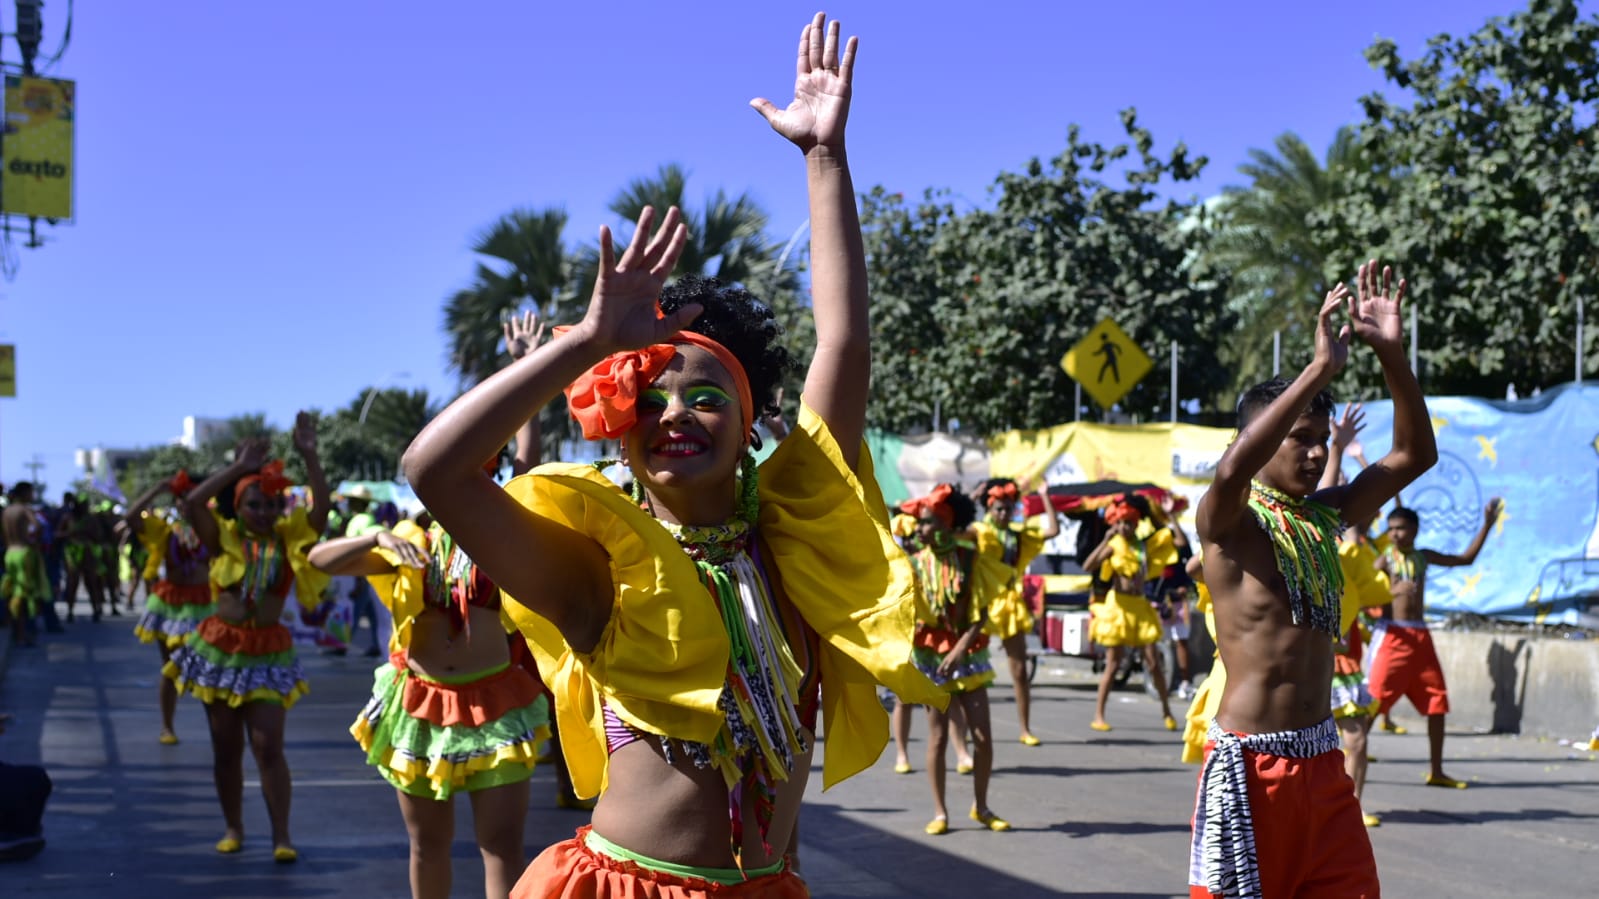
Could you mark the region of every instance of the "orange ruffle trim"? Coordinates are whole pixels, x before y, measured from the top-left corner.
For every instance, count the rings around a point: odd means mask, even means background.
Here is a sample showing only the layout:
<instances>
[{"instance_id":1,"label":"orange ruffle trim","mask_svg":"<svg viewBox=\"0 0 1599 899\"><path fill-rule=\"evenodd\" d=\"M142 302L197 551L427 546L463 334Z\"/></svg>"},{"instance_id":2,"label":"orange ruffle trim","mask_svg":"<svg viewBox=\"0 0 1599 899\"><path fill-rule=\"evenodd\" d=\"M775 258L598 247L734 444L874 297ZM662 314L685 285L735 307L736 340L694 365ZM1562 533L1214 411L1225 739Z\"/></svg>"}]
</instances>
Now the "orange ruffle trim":
<instances>
[{"instance_id":1,"label":"orange ruffle trim","mask_svg":"<svg viewBox=\"0 0 1599 899\"><path fill-rule=\"evenodd\" d=\"M289 651L293 645L291 632L280 623L262 627L245 627L229 623L214 615L201 621L196 629L201 640L223 653L256 656L270 655Z\"/></svg>"},{"instance_id":2,"label":"orange ruffle trim","mask_svg":"<svg viewBox=\"0 0 1599 899\"><path fill-rule=\"evenodd\" d=\"M575 838L557 843L544 850L526 870L511 891L511 899L588 899L593 896L608 899L708 899L726 897L761 897L765 899L806 899L811 895L803 880L788 870L736 884L723 885L697 878L682 877L647 869L633 862L610 858L587 847L583 840L592 827L585 825L579 829Z\"/></svg>"},{"instance_id":3,"label":"orange ruffle trim","mask_svg":"<svg viewBox=\"0 0 1599 899\"><path fill-rule=\"evenodd\" d=\"M538 683L521 667L513 665L504 670L479 680L461 684L448 684L428 680L414 674L406 680L402 702L403 708L410 716L441 727L461 725L480 727L501 718L513 710L535 703L541 694ZM407 656L401 652L392 655L390 661L398 670L407 667Z\"/></svg>"},{"instance_id":4,"label":"orange ruffle trim","mask_svg":"<svg viewBox=\"0 0 1599 899\"><path fill-rule=\"evenodd\" d=\"M181 585L162 579L154 584L151 590L160 600L171 606L182 606L186 605L201 606L210 605L214 602L210 585L206 583Z\"/></svg>"},{"instance_id":5,"label":"orange ruffle trim","mask_svg":"<svg viewBox=\"0 0 1599 899\"><path fill-rule=\"evenodd\" d=\"M961 634L940 628L918 627L913 638L913 645L919 648L926 648L945 655L952 650L960 638ZM968 648L967 652L974 652L986 648L989 638L986 634L979 634Z\"/></svg>"}]
</instances>

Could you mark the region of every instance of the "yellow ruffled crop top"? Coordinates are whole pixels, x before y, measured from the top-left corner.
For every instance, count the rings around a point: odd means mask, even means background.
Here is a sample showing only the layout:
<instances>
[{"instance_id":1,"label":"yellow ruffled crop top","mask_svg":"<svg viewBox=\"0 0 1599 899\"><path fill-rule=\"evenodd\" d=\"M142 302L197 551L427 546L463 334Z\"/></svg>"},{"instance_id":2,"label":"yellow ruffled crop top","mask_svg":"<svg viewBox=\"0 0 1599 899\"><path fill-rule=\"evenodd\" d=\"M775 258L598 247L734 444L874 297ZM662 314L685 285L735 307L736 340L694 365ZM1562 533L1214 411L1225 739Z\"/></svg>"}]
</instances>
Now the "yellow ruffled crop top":
<instances>
[{"instance_id":1,"label":"yellow ruffled crop top","mask_svg":"<svg viewBox=\"0 0 1599 899\"><path fill-rule=\"evenodd\" d=\"M1099 577L1103 580L1108 580L1113 576L1146 579L1159 576L1166 567L1179 563L1179 557L1169 529L1161 528L1142 541L1142 549L1118 535L1111 538L1112 553L1101 565Z\"/></svg>"},{"instance_id":2,"label":"yellow ruffled crop top","mask_svg":"<svg viewBox=\"0 0 1599 899\"><path fill-rule=\"evenodd\" d=\"M320 538L309 522L307 509L302 506L279 518L274 525L274 532L280 540L291 569L296 597L302 607L313 610L319 606L323 592L331 582L331 576L310 565L308 554ZM219 553L210 562L210 577L213 599L224 589L240 583L246 576L246 561L240 537L240 523L223 518L213 509L211 513L215 519L220 541Z\"/></svg>"},{"instance_id":3,"label":"yellow ruffled crop top","mask_svg":"<svg viewBox=\"0 0 1599 899\"><path fill-rule=\"evenodd\" d=\"M503 606L526 638L553 698L565 756L577 795L587 798L605 790L607 757L602 705L638 731L709 744L724 724L717 705L726 677L731 645L716 603L702 584L695 565L666 529L592 466L549 463L509 482L506 492L533 512L592 537L608 552L614 591L613 612L595 649L588 653L575 653L552 624L507 594ZM948 698L910 664L917 586L909 560L896 544L864 444L856 471L850 470L821 418L803 404L797 426L760 468L758 533L782 591L818 637L826 743L823 771L824 789L874 764L888 740L888 717L875 692L880 682L908 702L943 706Z\"/></svg>"}]
</instances>

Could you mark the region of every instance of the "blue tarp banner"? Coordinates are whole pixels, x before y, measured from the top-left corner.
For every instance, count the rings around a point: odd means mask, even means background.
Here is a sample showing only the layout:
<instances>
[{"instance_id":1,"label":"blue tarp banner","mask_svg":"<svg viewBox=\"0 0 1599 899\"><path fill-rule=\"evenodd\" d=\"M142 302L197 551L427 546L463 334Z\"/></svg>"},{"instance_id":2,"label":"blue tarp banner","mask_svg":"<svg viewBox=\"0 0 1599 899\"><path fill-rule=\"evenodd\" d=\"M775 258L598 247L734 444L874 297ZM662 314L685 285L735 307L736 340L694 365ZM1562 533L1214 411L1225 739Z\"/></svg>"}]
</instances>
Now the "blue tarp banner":
<instances>
[{"instance_id":1,"label":"blue tarp banner","mask_svg":"<svg viewBox=\"0 0 1599 899\"><path fill-rule=\"evenodd\" d=\"M1425 597L1429 612L1463 612L1555 624L1576 624L1590 604L1599 612L1599 386L1564 385L1527 400L1499 401L1448 397L1427 399L1439 450L1439 463L1401 493L1404 503L1418 511L1421 523L1417 546L1447 553L1463 552L1482 523L1484 507L1492 497L1503 497L1505 507L1474 566L1429 570ZM1392 403L1387 401L1366 405L1366 426L1360 437L1368 460L1375 461L1391 447Z\"/></svg>"}]
</instances>

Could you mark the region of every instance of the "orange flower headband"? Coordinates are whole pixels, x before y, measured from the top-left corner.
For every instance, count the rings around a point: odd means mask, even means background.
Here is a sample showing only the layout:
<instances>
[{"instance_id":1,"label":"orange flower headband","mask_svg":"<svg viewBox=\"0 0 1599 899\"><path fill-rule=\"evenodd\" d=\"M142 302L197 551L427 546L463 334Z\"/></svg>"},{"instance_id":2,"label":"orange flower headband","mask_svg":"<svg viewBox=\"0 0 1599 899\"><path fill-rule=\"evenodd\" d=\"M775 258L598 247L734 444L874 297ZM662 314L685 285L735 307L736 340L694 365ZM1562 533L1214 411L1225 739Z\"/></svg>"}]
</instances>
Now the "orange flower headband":
<instances>
[{"instance_id":1,"label":"orange flower headband","mask_svg":"<svg viewBox=\"0 0 1599 899\"><path fill-rule=\"evenodd\" d=\"M930 514L937 517L948 527L953 525L954 511L948 501L953 492L953 487L948 484L939 484L927 496L902 503L899 508L903 513L920 518Z\"/></svg>"},{"instance_id":2,"label":"orange flower headband","mask_svg":"<svg viewBox=\"0 0 1599 899\"><path fill-rule=\"evenodd\" d=\"M1018 496L1018 487L1013 481L991 487L987 490L986 499L989 504L999 502L1009 503L1015 502Z\"/></svg>"},{"instance_id":3,"label":"orange flower headband","mask_svg":"<svg viewBox=\"0 0 1599 899\"><path fill-rule=\"evenodd\" d=\"M288 488L293 486L293 482L283 475L284 465L283 460L272 460L264 465L256 473L240 478L234 489L234 505L239 503L245 491L252 485L258 485L263 495L269 498L279 496Z\"/></svg>"},{"instance_id":4,"label":"orange flower headband","mask_svg":"<svg viewBox=\"0 0 1599 899\"><path fill-rule=\"evenodd\" d=\"M175 498L181 498L194 487L194 483L185 469L181 469L169 480L168 489Z\"/></svg>"},{"instance_id":5,"label":"orange flower headband","mask_svg":"<svg viewBox=\"0 0 1599 899\"><path fill-rule=\"evenodd\" d=\"M1136 526L1142 517L1137 508L1125 500L1120 498L1107 508L1104 514L1104 518L1107 524L1114 525L1125 521Z\"/></svg>"},{"instance_id":6,"label":"orange flower headband","mask_svg":"<svg viewBox=\"0 0 1599 899\"><path fill-rule=\"evenodd\" d=\"M579 376L565 391L571 415L581 424L584 437L591 440L619 438L637 422L637 395L658 377L676 354L676 345L689 344L702 348L713 355L732 375L738 393L744 434L751 432L755 412L750 384L743 366L733 354L717 341L693 331L681 331L664 344L654 344L635 350L613 353ZM557 336L569 329L555 328Z\"/></svg>"}]
</instances>

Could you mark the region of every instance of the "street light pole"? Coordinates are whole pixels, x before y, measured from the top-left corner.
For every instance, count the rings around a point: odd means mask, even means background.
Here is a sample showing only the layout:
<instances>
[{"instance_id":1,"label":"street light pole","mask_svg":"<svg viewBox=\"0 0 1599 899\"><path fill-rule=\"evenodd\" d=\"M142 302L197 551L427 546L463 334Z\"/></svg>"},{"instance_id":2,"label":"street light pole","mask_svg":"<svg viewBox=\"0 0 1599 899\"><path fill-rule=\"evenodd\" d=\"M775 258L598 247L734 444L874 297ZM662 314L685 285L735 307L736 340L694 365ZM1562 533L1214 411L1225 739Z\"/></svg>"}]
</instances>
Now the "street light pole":
<instances>
[{"instance_id":1,"label":"street light pole","mask_svg":"<svg viewBox=\"0 0 1599 899\"><path fill-rule=\"evenodd\" d=\"M368 390L360 413L358 417L358 425L363 427L378 391L394 380L402 380L410 378L410 372L391 372Z\"/></svg>"}]
</instances>

